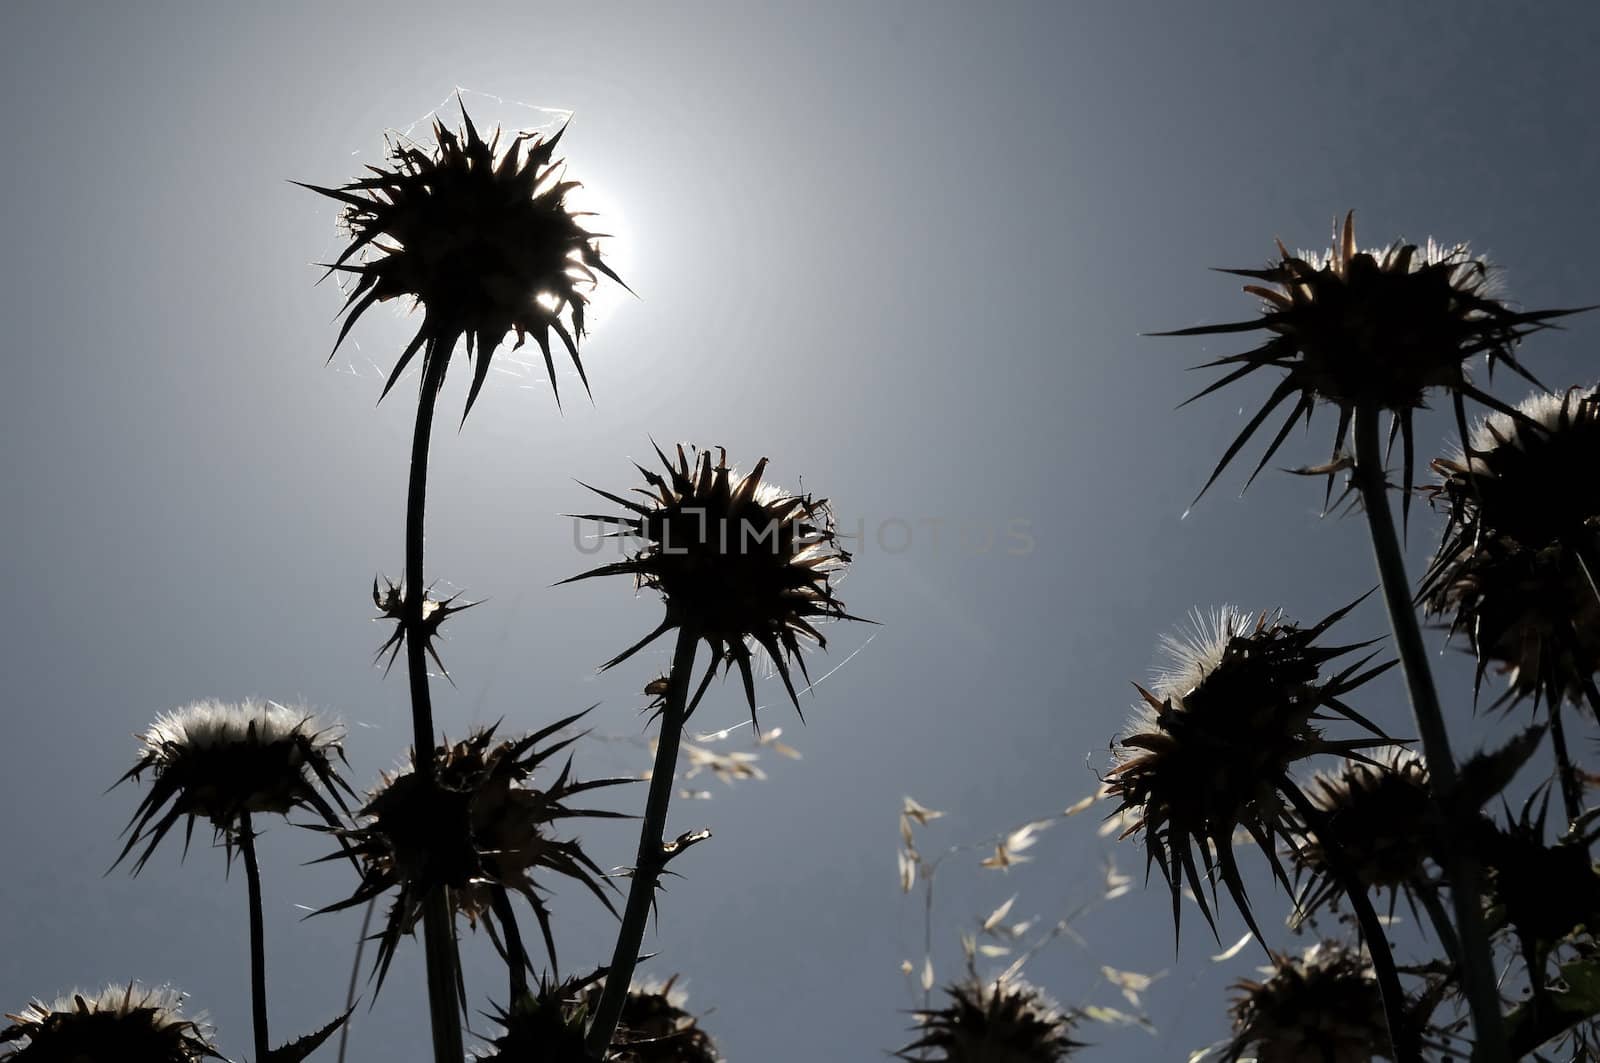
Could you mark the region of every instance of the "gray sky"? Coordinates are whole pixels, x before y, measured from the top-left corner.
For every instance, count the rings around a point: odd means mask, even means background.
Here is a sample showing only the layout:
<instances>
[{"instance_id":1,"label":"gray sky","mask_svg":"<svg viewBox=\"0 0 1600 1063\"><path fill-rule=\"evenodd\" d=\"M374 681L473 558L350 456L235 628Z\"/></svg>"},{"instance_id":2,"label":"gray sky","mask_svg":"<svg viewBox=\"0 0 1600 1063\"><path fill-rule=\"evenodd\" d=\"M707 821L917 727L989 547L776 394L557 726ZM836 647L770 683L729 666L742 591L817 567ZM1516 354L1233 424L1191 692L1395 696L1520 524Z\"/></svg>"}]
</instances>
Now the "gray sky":
<instances>
[{"instance_id":1,"label":"gray sky","mask_svg":"<svg viewBox=\"0 0 1600 1063\"><path fill-rule=\"evenodd\" d=\"M621 491L653 438L725 445L743 466L768 455L771 478L825 495L869 532L841 597L882 627L835 627L815 675L861 650L806 699L803 728L772 680L761 691L802 761L763 756L771 777L675 806L673 828L712 827L669 888L648 974L680 973L731 1060L873 1059L903 1043L912 994L897 965L921 957L921 906L896 890L895 819L903 793L950 814L927 829L928 846L976 843L1086 795L1165 631L1223 600L1315 619L1374 582L1362 525L1318 516L1320 485L1268 474L1240 501L1241 467L1183 521L1179 518L1265 382L1174 411L1206 378L1183 368L1236 347L1137 334L1251 313L1234 280L1206 268L1264 263L1275 238L1320 248L1334 216L1354 206L1363 240L1465 239L1503 265L1508 294L1532 307L1597 302L1597 13L1591 5L943 4L855 5L8 5L0 16L0 69L8 101L0 316L8 325L1 417L5 610L0 629L10 739L0 753L7 918L0 920L0 1010L73 987L136 977L189 989L237 1058L249 1043L244 888L209 848L163 850L139 879L105 872L137 793L101 791L132 762L135 734L159 711L201 696L302 699L349 724L353 781L368 786L410 741L404 683L372 667L371 577L401 571L400 529L414 377L375 409L383 375L414 324L377 310L328 367L338 293L309 265L337 248L332 207L287 181L342 182L376 157L384 128L408 126L461 86L480 121L539 122L538 106L577 112L564 145L573 173L622 214L615 256L641 299L616 301L586 347L594 404L567 371L559 415L541 370L504 361L460 435L461 372L448 388L431 481L429 574L487 604L453 622L435 711L451 735L486 720L529 729L593 703L599 740L579 745L581 774L644 769L640 687L665 662L666 647L601 677L594 668L657 623L659 604L616 580L550 587L588 565L561 513L593 507L575 479ZM1259 950L1212 965L1217 946L1192 918L1175 959L1165 893L1154 886L1097 909L1027 969L1066 1004L1124 1004L1097 970L1169 971L1144 999L1157 1035L1092 1027L1096 1060L1175 1059L1221 1035L1227 984L1258 966ZM273 1027L287 1037L337 1012L357 919L299 916L350 889L347 870L298 866L326 849L323 839L274 824L265 840ZM1056 826L1011 873L980 870L978 850L950 857L939 875L934 958L942 980L959 970L958 933L1015 892L1014 916L1053 920L1098 897L1107 857L1136 872L1142 850L1100 839L1088 814ZM358 1012L354 1059L416 1058L425 1021L419 947L408 943L375 1010ZM575 888L554 897L564 967L577 970L609 956L611 923ZM1594 321L1529 342L1525 361L1552 386L1593 381ZM468 985L482 1008L505 993L481 935L469 946ZM1398 678L1367 687L1361 708L1408 732ZM709 730L744 718L737 686L716 686L696 722ZM629 828L584 832L602 866L631 860ZM1325 413L1279 464L1322 459L1334 426ZM1470 729L1463 658L1441 661L1456 718ZM1419 422L1419 453L1438 452L1449 427L1439 415ZM1273 925L1285 905L1257 875L1257 910ZM1352 638L1383 630L1375 604L1345 622ZM1438 528L1423 512L1410 539L1419 566ZM1028 521L1033 551L1005 554L1010 521Z\"/></svg>"}]
</instances>

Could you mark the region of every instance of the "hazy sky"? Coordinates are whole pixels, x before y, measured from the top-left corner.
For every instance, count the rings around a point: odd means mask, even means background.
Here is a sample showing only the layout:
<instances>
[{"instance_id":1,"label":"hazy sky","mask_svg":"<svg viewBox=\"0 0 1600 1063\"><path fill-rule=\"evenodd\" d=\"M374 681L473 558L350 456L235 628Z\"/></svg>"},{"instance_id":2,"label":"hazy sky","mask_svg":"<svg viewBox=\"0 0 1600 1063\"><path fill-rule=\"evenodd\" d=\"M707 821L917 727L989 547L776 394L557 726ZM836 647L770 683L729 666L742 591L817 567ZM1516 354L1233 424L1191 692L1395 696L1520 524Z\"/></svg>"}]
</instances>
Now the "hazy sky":
<instances>
[{"instance_id":1,"label":"hazy sky","mask_svg":"<svg viewBox=\"0 0 1600 1063\"><path fill-rule=\"evenodd\" d=\"M464 373L453 375L434 451L429 574L485 604L452 622L437 720L453 736L487 720L530 729L596 702L596 738L577 747L582 775L646 768L640 690L669 647L601 676L594 668L655 625L660 604L619 580L550 586L589 565L562 513L593 508L577 480L624 491L653 439L727 446L732 460L833 499L848 530L867 528L841 597L882 627L837 627L802 727L773 679L760 689L801 761L763 754L766 782L689 781L715 797L674 806L672 829L713 828L670 884L646 974L678 973L731 1061L871 1060L903 1044L913 994L898 965L921 958L922 907L896 889L896 813L904 793L950 814L926 829L926 849L983 842L1089 793L1163 631L1224 600L1315 619L1374 583L1362 524L1318 516L1321 485L1271 473L1238 500L1239 468L1184 521L1179 518L1266 381L1173 412L1207 378L1183 368L1235 346L1138 334L1251 313L1234 279L1206 267L1261 265L1274 245L1323 247L1332 219L1353 206L1364 241L1466 239L1503 265L1507 293L1531 307L1600 302L1598 10L1581 4L672 4L391 4L14 4L0 12L0 75L7 88L0 413L7 742L0 749L5 918L0 920L0 1011L67 989L135 978L187 988L237 1059L249 1044L244 885L215 850L164 848L139 879L106 871L137 792L104 790L133 760L136 733L158 712L198 697L301 699L348 724L353 781L369 786L410 742L404 680L372 667L371 578L398 574L414 376L375 408L383 376L415 322L375 310L330 367L338 293L310 264L337 252L334 207L288 182L341 182L460 85L481 122L541 123L547 107L577 112L564 144L572 175L593 185L636 300L615 300L586 346L593 405L565 370L560 414L541 370L506 358L459 435ZM1262 962L1255 948L1228 962L1195 918L1175 959L1164 887L1097 907L1027 969L1065 1003L1123 1006L1099 967L1165 974L1143 1000L1156 1034L1091 1027L1092 1060L1179 1059L1222 1034L1227 985ZM323 838L273 823L264 841L273 1027L288 1037L338 1011L358 917L300 917L351 888L348 868L298 866L327 849ZM938 875L934 957L941 981L960 971L959 933L1015 892L1014 917L1052 921L1100 897L1107 859L1138 872L1143 849L1096 837L1097 814L1061 822L1009 874L979 869L980 847L949 857ZM423 1057L421 947L407 941L376 1009L357 1012L353 1060ZM553 903L568 971L608 958L613 923L578 889L559 887ZM1528 343L1525 361L1552 386L1593 381L1597 318ZM469 945L468 986L481 1009L505 993L482 935ZM1397 676L1366 688L1360 707L1408 734ZM695 724L712 730L745 717L737 684L714 687ZM632 860L632 826L583 832L604 867ZM1334 425L1325 411L1277 464L1322 460ZM1454 719L1468 719L1464 658L1441 660ZM1284 948L1283 899L1255 874L1257 907ZM1417 428L1421 455L1443 448L1448 418L1430 415ZM1351 638L1383 632L1375 603L1345 621ZM1438 528L1424 511L1410 539L1419 566ZM1026 522L1032 552L1008 555L1010 522Z\"/></svg>"}]
</instances>

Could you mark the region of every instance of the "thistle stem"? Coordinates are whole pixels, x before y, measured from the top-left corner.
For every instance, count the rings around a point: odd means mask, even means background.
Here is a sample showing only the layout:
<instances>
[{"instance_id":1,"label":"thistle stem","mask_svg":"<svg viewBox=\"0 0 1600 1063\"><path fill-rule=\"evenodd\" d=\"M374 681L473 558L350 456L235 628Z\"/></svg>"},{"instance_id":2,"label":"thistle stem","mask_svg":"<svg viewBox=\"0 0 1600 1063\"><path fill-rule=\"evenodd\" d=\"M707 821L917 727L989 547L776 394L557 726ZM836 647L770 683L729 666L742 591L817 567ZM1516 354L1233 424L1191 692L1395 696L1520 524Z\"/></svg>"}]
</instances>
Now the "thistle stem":
<instances>
[{"instance_id":1,"label":"thistle stem","mask_svg":"<svg viewBox=\"0 0 1600 1063\"><path fill-rule=\"evenodd\" d=\"M431 784L434 773L434 729L426 659L427 637L423 626L426 589L424 577L424 534L429 447L436 403L454 338L428 343L414 431L405 522L405 564L402 615L412 709L414 768L423 784ZM435 1063L461 1063L464 1053L459 1004L459 965L448 892L439 888L423 898L423 924L429 1006Z\"/></svg>"},{"instance_id":2,"label":"thistle stem","mask_svg":"<svg viewBox=\"0 0 1600 1063\"><path fill-rule=\"evenodd\" d=\"M251 956L251 997L255 1054L258 1061L265 1060L269 1053L268 1021L266 995L264 944L264 921L260 875L250 813L245 811L241 816L239 829L240 847L246 874L249 911L249 929Z\"/></svg>"},{"instance_id":3,"label":"thistle stem","mask_svg":"<svg viewBox=\"0 0 1600 1063\"><path fill-rule=\"evenodd\" d=\"M353 1015L357 997L358 975L377 901L375 897L366 905L355 951L350 977L347 984L346 1003L346 1020L340 1027L337 1059L337 1063L345 1063L351 1024L348 1016Z\"/></svg>"},{"instance_id":4,"label":"thistle stem","mask_svg":"<svg viewBox=\"0 0 1600 1063\"><path fill-rule=\"evenodd\" d=\"M502 925L503 942L506 952L505 958L508 969L509 1006L514 1006L519 998L529 991L528 974L529 963L513 908L507 891L500 887L491 887L491 902L494 913Z\"/></svg>"},{"instance_id":5,"label":"thistle stem","mask_svg":"<svg viewBox=\"0 0 1600 1063\"><path fill-rule=\"evenodd\" d=\"M1505 1063L1509 1059L1491 950L1481 911L1480 869L1476 857L1464 842L1464 810L1458 807L1456 767L1412 601L1410 586L1387 495L1387 482L1379 441L1379 408L1365 404L1354 411L1355 462L1354 477L1363 502L1388 613L1433 789L1447 820L1447 832L1439 858L1449 882L1460 948L1460 972L1476 1030L1476 1063Z\"/></svg>"},{"instance_id":6,"label":"thistle stem","mask_svg":"<svg viewBox=\"0 0 1600 1063\"><path fill-rule=\"evenodd\" d=\"M1406 1001L1386 933L1373 908L1367 888L1352 874L1342 848L1328 829L1326 816L1311 803L1292 780L1283 775L1279 785L1307 826L1317 838L1332 870L1355 913L1370 955L1382 1002L1391 1045L1396 1063L1421 1063L1420 1051L1412 1039L1406 1019Z\"/></svg>"},{"instance_id":7,"label":"thistle stem","mask_svg":"<svg viewBox=\"0 0 1600 1063\"><path fill-rule=\"evenodd\" d=\"M585 1042L589 1057L603 1060L615 1033L631 982L659 878L667 860L663 842L685 714L689 686L699 635L688 624L679 628L661 721L657 747L634 871L619 933L601 997Z\"/></svg>"}]
</instances>

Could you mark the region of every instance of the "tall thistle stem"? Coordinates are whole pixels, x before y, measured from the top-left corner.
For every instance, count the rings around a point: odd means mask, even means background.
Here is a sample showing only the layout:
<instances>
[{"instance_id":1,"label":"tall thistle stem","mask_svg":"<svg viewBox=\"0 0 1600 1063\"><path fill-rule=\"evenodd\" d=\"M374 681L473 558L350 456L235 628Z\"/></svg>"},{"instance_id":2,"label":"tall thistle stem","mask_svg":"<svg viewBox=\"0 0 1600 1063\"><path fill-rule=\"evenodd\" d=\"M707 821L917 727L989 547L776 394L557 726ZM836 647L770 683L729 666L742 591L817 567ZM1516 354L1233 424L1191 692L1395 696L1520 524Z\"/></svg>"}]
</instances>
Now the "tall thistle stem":
<instances>
[{"instance_id":1,"label":"tall thistle stem","mask_svg":"<svg viewBox=\"0 0 1600 1063\"><path fill-rule=\"evenodd\" d=\"M246 812L241 815L239 830L239 844L246 874L249 911L249 920L252 1014L255 1052L257 1060L267 1060L270 1046L266 997L264 944L264 921L261 882L250 813Z\"/></svg>"},{"instance_id":2,"label":"tall thistle stem","mask_svg":"<svg viewBox=\"0 0 1600 1063\"><path fill-rule=\"evenodd\" d=\"M615 1033L631 982L659 878L668 858L662 845L686 710L689 683L699 636L690 625L680 626L661 719L658 741L636 860L619 933L601 997L585 1042L589 1057L603 1060Z\"/></svg>"},{"instance_id":3,"label":"tall thistle stem","mask_svg":"<svg viewBox=\"0 0 1600 1063\"><path fill-rule=\"evenodd\" d=\"M404 595L401 622L404 626L414 738L414 770L425 785L431 783L434 775L434 729L426 657L424 553L425 513L429 449L435 408L447 364L451 342L429 341L421 385L412 446L405 525ZM459 1063L465 1055L458 1002L459 966L448 892L440 888L423 899L423 922L430 1018L436 1063Z\"/></svg>"},{"instance_id":4,"label":"tall thistle stem","mask_svg":"<svg viewBox=\"0 0 1600 1063\"><path fill-rule=\"evenodd\" d=\"M1384 927L1378 918L1367 889L1352 875L1343 850L1327 827L1326 816L1310 802L1296 784L1286 775L1279 780L1279 787L1316 837L1356 916L1368 949L1380 994L1395 1060L1399 1063L1420 1063L1420 1053L1409 1032L1406 1017L1406 1001Z\"/></svg>"},{"instance_id":5,"label":"tall thistle stem","mask_svg":"<svg viewBox=\"0 0 1600 1063\"><path fill-rule=\"evenodd\" d=\"M1439 858L1448 878L1459 943L1461 974L1476 1033L1475 1063L1505 1063L1509 1060L1490 945L1481 910L1480 867L1461 830L1464 811L1457 805L1457 771L1412 600L1410 584L1387 495L1387 482L1379 440L1379 409L1365 404L1354 412L1355 462L1354 476L1367 518L1384 597L1432 786L1447 819L1447 834Z\"/></svg>"}]
</instances>

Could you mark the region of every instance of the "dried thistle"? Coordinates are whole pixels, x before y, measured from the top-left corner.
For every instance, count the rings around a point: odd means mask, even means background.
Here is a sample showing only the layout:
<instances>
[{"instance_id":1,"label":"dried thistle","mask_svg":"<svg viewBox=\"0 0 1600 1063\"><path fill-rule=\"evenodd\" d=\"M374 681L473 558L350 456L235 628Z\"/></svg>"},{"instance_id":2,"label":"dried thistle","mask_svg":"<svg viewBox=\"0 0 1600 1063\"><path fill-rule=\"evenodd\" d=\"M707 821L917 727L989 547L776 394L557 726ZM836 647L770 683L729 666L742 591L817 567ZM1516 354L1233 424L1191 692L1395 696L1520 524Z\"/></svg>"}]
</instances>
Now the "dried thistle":
<instances>
[{"instance_id":1,"label":"dried thistle","mask_svg":"<svg viewBox=\"0 0 1600 1063\"><path fill-rule=\"evenodd\" d=\"M561 982L541 981L537 991L524 994L510 1007L498 1010L492 1017L503 1029L492 1043L495 1049L485 1060L523 1061L535 1058L543 1063L587 1063L584 1044L586 1022L598 1001L605 979L600 971ZM675 978L664 983L631 987L623 1005L622 1019L606 1059L614 1063L721 1063L722 1058L694 1016L683 1010L686 997L675 985Z\"/></svg>"},{"instance_id":2,"label":"dried thistle","mask_svg":"<svg viewBox=\"0 0 1600 1063\"><path fill-rule=\"evenodd\" d=\"M1264 368L1285 371L1279 383L1224 454L1199 494L1203 495L1263 423L1292 397L1291 411L1250 476L1252 481L1282 444L1298 419L1309 418L1319 400L1340 409L1331 464L1323 468L1332 483L1356 408L1384 409L1392 415L1391 442L1397 432L1403 438L1405 499L1409 501L1413 450L1412 416L1433 388L1451 392L1459 424L1465 425L1464 397L1508 413L1504 404L1472 384L1465 363L1477 354L1485 354L1490 371L1500 362L1537 385L1514 355L1521 338L1576 310L1515 311L1494 296L1490 265L1463 245L1416 245L1399 240L1382 250L1360 250L1356 244L1352 211L1336 229L1328 252L1292 254L1279 242L1279 259L1264 269L1223 269L1256 281L1243 289L1263 301L1259 318L1158 333L1180 337L1266 330L1268 338L1252 350L1210 361L1200 368L1230 366L1229 372L1187 401L1191 402Z\"/></svg>"},{"instance_id":3,"label":"dried thistle","mask_svg":"<svg viewBox=\"0 0 1600 1063\"><path fill-rule=\"evenodd\" d=\"M20 1014L7 1016L14 1024L0 1031L0 1058L12 1063L73 1063L77 1061L122 1060L132 1063L195 1063L206 1058L223 1060L202 1017L190 1019L181 1014L183 995L167 988L147 988L131 982L125 986L112 986L90 995L74 992L48 1005L35 1000Z\"/></svg>"},{"instance_id":4,"label":"dried thistle","mask_svg":"<svg viewBox=\"0 0 1600 1063\"><path fill-rule=\"evenodd\" d=\"M710 1036L698 1023L698 1019L686 1010L687 994L676 986L677 975L662 983L647 982L632 984L624 1001L617 1033L613 1043L618 1059L626 1063L721 1063L722 1058ZM587 991L586 998L591 1010L599 1003L600 985L596 984Z\"/></svg>"},{"instance_id":5,"label":"dried thistle","mask_svg":"<svg viewBox=\"0 0 1600 1063\"><path fill-rule=\"evenodd\" d=\"M620 812L572 807L567 803L579 794L628 781L612 778L582 782L572 779L570 755L556 778L540 788L533 785L534 774L582 735L575 735L540 749L537 744L581 718L581 712L519 739L495 742L495 727L478 730L462 742L435 747L433 780L422 778L413 770L386 776L357 815L363 826L338 832L365 869L361 884L349 898L321 910L334 911L362 904L392 889L399 889L380 937L377 972L380 985L403 933L411 932L420 917L425 898L434 890L448 889L456 909L475 925L481 920L502 955L517 968L527 964L510 903L510 893L521 895L535 912L552 963L556 957L548 910L535 875L543 870L578 881L614 913L602 870L585 854L578 839L562 840L553 834L560 822L579 817L620 817Z\"/></svg>"},{"instance_id":6,"label":"dried thistle","mask_svg":"<svg viewBox=\"0 0 1600 1063\"><path fill-rule=\"evenodd\" d=\"M565 128L548 139L533 132L517 132L502 152L498 127L485 142L462 106L462 131L453 133L437 118L433 124L434 146L430 152L399 136L390 137L388 167L369 167L372 175L335 188L301 185L344 204L343 221L352 241L328 269L354 276L335 352L361 315L376 302L407 296L424 310L423 322L395 366L383 390L386 396L417 351L422 350L425 370L436 358L448 362L459 339L466 338L468 358L477 357L466 409L469 413L487 376L494 352L507 334L515 332L519 348L531 334L540 347L559 404L559 396L550 344L551 331L559 337L587 389L589 385L579 353L587 296L602 275L623 283L602 260L597 241L602 235L585 230L565 199L579 183L561 178L563 162L553 157ZM446 366L440 365L434 379L442 385Z\"/></svg>"},{"instance_id":7,"label":"dried thistle","mask_svg":"<svg viewBox=\"0 0 1600 1063\"><path fill-rule=\"evenodd\" d=\"M1370 966L1362 956L1336 942L1323 942L1306 950L1302 956L1274 955L1272 973L1262 981L1242 980L1235 985L1238 995L1230 1008L1235 1033L1222 1057L1224 1063L1233 1063L1249 1051L1259 1063L1366 1063L1373 1058L1400 1059L1391 1047L1380 991Z\"/></svg>"},{"instance_id":8,"label":"dried thistle","mask_svg":"<svg viewBox=\"0 0 1600 1063\"><path fill-rule=\"evenodd\" d=\"M1600 697L1592 679L1600 667L1600 593L1594 579L1600 567L1600 489L1593 471L1600 459L1600 388L1573 389L1560 395L1536 393L1517 406L1516 415L1492 414L1467 438L1462 454L1432 462L1440 481L1428 489L1436 507L1446 510L1447 522L1437 554L1423 580L1419 597L1430 614L1451 617L1451 631L1465 633L1476 657L1478 683L1492 663L1509 676L1506 700L1543 699L1551 706L1586 700L1600 713Z\"/></svg>"},{"instance_id":9,"label":"dried thistle","mask_svg":"<svg viewBox=\"0 0 1600 1063\"><path fill-rule=\"evenodd\" d=\"M1117 762L1107 775L1107 793L1120 803L1109 815L1133 817L1122 837L1143 832L1148 865L1158 863L1170 887L1176 932L1180 919L1182 886L1186 880L1215 935L1215 921L1201 885L1201 865L1214 896L1219 875L1247 924L1260 940L1233 851L1233 835L1242 828L1254 839L1287 889L1290 884L1277 855L1276 841L1292 824L1280 799L1290 765L1315 754L1359 756L1361 750L1392 744L1374 724L1343 702L1346 695L1393 664L1367 666L1375 654L1366 655L1325 681L1319 678L1324 665L1372 643L1319 647L1314 642L1356 605L1352 602L1310 628L1301 628L1276 613L1247 614L1226 606L1206 621L1197 614L1193 635L1164 640L1174 667L1156 678L1154 692L1136 684L1144 704L1116 749ZM1329 741L1314 720L1340 716L1366 729L1373 738Z\"/></svg>"},{"instance_id":10,"label":"dried thistle","mask_svg":"<svg viewBox=\"0 0 1600 1063\"><path fill-rule=\"evenodd\" d=\"M1442 827L1442 817L1431 796L1426 765L1415 752L1397 747L1378 753L1375 762L1346 762L1338 771L1317 773L1307 794L1322 816L1321 834L1303 824L1304 841L1289 848L1297 884L1303 874L1310 879L1298 902L1301 912L1308 916L1327 903L1335 907L1344 888L1327 849L1336 848L1357 885L1364 890L1389 890L1393 896L1410 891L1423 877L1426 863Z\"/></svg>"},{"instance_id":11,"label":"dried thistle","mask_svg":"<svg viewBox=\"0 0 1600 1063\"><path fill-rule=\"evenodd\" d=\"M908 1061L930 1059L940 1063L1060 1063L1084 1045L1070 1036L1080 1017L1074 1012L1064 1012L1039 990L1019 978L999 978L991 982L972 977L946 987L947 1006L937 1009L922 1009L914 1012L922 1036L894 1055Z\"/></svg>"},{"instance_id":12,"label":"dried thistle","mask_svg":"<svg viewBox=\"0 0 1600 1063\"><path fill-rule=\"evenodd\" d=\"M141 738L141 753L135 765L117 781L140 780L148 770L154 779L125 831L129 837L116 863L123 861L141 842L148 842L133 867L136 875L179 819L186 819L185 851L198 818L206 818L231 853L243 819L253 813L285 815L294 808L310 808L332 829L343 822L333 805L348 813L343 794L355 795L335 768L335 759L343 762L342 729L323 725L308 710L248 698L237 705L207 699L159 716Z\"/></svg>"},{"instance_id":13,"label":"dried thistle","mask_svg":"<svg viewBox=\"0 0 1600 1063\"><path fill-rule=\"evenodd\" d=\"M615 535L642 540L642 547L624 561L604 565L563 582L609 575L630 575L639 587L657 590L665 599L666 617L651 633L602 666L615 667L673 628L690 630L709 647L712 661L684 716L694 710L719 665L739 668L754 722L753 647L760 647L769 655L798 711L799 704L789 665L796 662L809 684L800 640L827 645L817 621L853 618L834 595L834 580L851 559L840 546L828 501L788 493L761 481L767 462L763 457L747 476L734 476L720 447L715 463L709 450L688 453L679 445L675 463L657 447L656 452L669 474L665 477L638 465L649 486L635 490L649 501L642 503L590 487L592 491L630 510L633 516L575 515L616 527Z\"/></svg>"}]
</instances>

